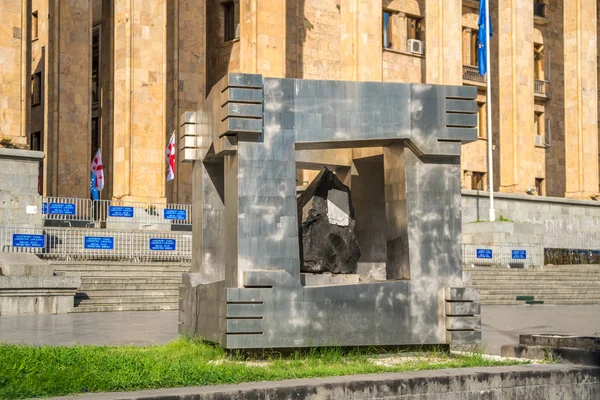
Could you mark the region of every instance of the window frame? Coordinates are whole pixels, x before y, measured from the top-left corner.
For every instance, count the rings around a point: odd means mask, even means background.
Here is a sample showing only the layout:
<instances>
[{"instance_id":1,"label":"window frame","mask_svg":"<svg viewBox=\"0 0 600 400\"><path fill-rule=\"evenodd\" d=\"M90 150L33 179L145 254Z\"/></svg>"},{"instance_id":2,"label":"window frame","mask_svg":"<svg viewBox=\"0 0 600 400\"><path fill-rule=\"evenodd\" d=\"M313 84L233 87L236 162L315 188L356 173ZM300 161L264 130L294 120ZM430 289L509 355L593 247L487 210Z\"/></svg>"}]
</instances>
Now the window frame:
<instances>
[{"instance_id":1,"label":"window frame","mask_svg":"<svg viewBox=\"0 0 600 400\"><path fill-rule=\"evenodd\" d=\"M223 15L223 35L224 43L231 42L239 38L236 34L236 4L235 0L228 0L226 1L222 1L221 4Z\"/></svg>"},{"instance_id":2,"label":"window frame","mask_svg":"<svg viewBox=\"0 0 600 400\"><path fill-rule=\"evenodd\" d=\"M34 41L38 39L39 39L39 14L38 10L31 12L31 40Z\"/></svg>"},{"instance_id":3,"label":"window frame","mask_svg":"<svg viewBox=\"0 0 600 400\"><path fill-rule=\"evenodd\" d=\"M486 173L485 172L481 172L473 171L471 174L471 190L484 191L485 189L485 177Z\"/></svg>"},{"instance_id":4,"label":"window frame","mask_svg":"<svg viewBox=\"0 0 600 400\"><path fill-rule=\"evenodd\" d=\"M92 78L91 96L92 108L99 108L102 96L101 95L102 64L102 33L101 24L97 24L92 29L92 58L91 67L92 73L91 80ZM94 46L93 39L96 34L98 39L97 54L97 61L96 82L97 86L96 91L97 95L97 99L94 98L94 62L95 50Z\"/></svg>"},{"instance_id":5,"label":"window frame","mask_svg":"<svg viewBox=\"0 0 600 400\"><path fill-rule=\"evenodd\" d=\"M42 78L42 73L43 72L39 71L31 75L31 107L37 106L42 104L43 90ZM36 86L36 77L38 83Z\"/></svg>"},{"instance_id":6,"label":"window frame","mask_svg":"<svg viewBox=\"0 0 600 400\"><path fill-rule=\"evenodd\" d=\"M409 14L405 14L406 21L407 35L407 40L418 40L423 42L425 39L424 17L416 15ZM414 27L412 25L414 21Z\"/></svg>"}]
</instances>

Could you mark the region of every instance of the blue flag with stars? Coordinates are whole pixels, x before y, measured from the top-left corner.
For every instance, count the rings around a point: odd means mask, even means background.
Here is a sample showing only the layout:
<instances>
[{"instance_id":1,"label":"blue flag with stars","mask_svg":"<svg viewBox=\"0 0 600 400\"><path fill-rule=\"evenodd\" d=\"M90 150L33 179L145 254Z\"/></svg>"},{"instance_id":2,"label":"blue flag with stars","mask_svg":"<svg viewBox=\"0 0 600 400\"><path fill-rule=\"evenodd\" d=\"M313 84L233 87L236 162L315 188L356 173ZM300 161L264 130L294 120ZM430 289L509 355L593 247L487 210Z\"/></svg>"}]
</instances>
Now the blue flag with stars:
<instances>
[{"instance_id":1,"label":"blue flag with stars","mask_svg":"<svg viewBox=\"0 0 600 400\"><path fill-rule=\"evenodd\" d=\"M489 37L492 37L492 29L491 20L488 28L488 11L486 8L486 0L480 0L479 20L478 23L479 27L478 38L478 61L479 73L481 76L485 76L487 72L487 57L486 36L489 31Z\"/></svg>"}]
</instances>

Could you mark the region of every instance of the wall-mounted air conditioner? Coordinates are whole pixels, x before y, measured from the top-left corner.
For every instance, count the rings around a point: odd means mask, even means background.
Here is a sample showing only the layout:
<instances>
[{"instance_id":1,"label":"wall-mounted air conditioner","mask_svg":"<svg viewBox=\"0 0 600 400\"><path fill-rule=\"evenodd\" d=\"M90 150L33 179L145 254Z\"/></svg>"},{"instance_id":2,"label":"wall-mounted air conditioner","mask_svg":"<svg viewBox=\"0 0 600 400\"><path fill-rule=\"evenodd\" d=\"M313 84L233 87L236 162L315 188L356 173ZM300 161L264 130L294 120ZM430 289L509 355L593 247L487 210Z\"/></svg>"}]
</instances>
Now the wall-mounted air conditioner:
<instances>
[{"instance_id":1,"label":"wall-mounted air conditioner","mask_svg":"<svg viewBox=\"0 0 600 400\"><path fill-rule=\"evenodd\" d=\"M413 39L409 39L408 42L408 52L415 54L423 55L424 51L423 47L423 42L420 40Z\"/></svg>"}]
</instances>

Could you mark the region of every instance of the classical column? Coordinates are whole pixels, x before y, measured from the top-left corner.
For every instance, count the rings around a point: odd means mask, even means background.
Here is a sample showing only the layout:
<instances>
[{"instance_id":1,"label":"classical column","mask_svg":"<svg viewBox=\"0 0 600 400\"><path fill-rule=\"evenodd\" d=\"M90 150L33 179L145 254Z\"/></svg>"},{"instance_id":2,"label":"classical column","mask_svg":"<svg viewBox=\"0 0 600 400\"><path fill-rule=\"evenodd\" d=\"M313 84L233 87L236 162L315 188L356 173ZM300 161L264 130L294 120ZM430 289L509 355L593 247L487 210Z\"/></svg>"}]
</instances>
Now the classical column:
<instances>
[{"instance_id":1,"label":"classical column","mask_svg":"<svg viewBox=\"0 0 600 400\"><path fill-rule=\"evenodd\" d=\"M498 72L499 80L499 102L498 106L500 135L499 136L500 146L499 150L500 166L500 190L504 192L525 193L526 189L535 187L534 148L534 86L533 29L534 25L533 16L533 2L517 0L499 0L498 5L499 23L495 32L500 43Z\"/></svg>"},{"instance_id":2,"label":"classical column","mask_svg":"<svg viewBox=\"0 0 600 400\"><path fill-rule=\"evenodd\" d=\"M259 0L240 0L240 72L262 74L266 77L285 77L286 55L285 41L286 27L286 0L278 0L263 1Z\"/></svg>"},{"instance_id":3,"label":"classical column","mask_svg":"<svg viewBox=\"0 0 600 400\"><path fill-rule=\"evenodd\" d=\"M382 0L365 1L361 0L341 0L340 5L341 33L341 78L345 80L360 81L382 81L382 23L383 15Z\"/></svg>"},{"instance_id":4,"label":"classical column","mask_svg":"<svg viewBox=\"0 0 600 400\"><path fill-rule=\"evenodd\" d=\"M31 0L0 0L0 63L1 67L0 78L0 139L9 140L14 144L21 145L26 145L29 128L29 112L31 101L30 91L31 83L31 34L30 30L31 12Z\"/></svg>"},{"instance_id":5,"label":"classical column","mask_svg":"<svg viewBox=\"0 0 600 400\"><path fill-rule=\"evenodd\" d=\"M426 82L434 84L462 85L462 0L427 0L425 21L426 33L425 49L426 53Z\"/></svg>"},{"instance_id":6,"label":"classical column","mask_svg":"<svg viewBox=\"0 0 600 400\"><path fill-rule=\"evenodd\" d=\"M166 67L167 47L166 28L167 0L115 0L114 15L114 98L113 185L113 198L141 202L165 202L166 168L165 154L166 142Z\"/></svg>"},{"instance_id":7,"label":"classical column","mask_svg":"<svg viewBox=\"0 0 600 400\"><path fill-rule=\"evenodd\" d=\"M48 105L48 181L47 190L49 195L70 197L89 198L90 164L92 155L90 147L91 89L91 57L92 9L89 2L81 1L54 0L49 2L49 38Z\"/></svg>"},{"instance_id":8,"label":"classical column","mask_svg":"<svg viewBox=\"0 0 600 400\"><path fill-rule=\"evenodd\" d=\"M598 102L597 91L598 87L597 78L598 70L597 53L597 2L593 0L566 0L564 10L564 44L565 130L566 197L581 198L588 198L599 193L598 136Z\"/></svg>"},{"instance_id":9,"label":"classical column","mask_svg":"<svg viewBox=\"0 0 600 400\"><path fill-rule=\"evenodd\" d=\"M205 97L206 69L206 0L175 0L168 3L168 33L167 42L169 58L168 63L168 79L167 86L169 91L167 104L169 104L166 136L168 141L174 129L178 131L180 116L187 111L196 111L201 108ZM166 185L167 199L169 203L192 203L192 163L181 163L181 157L177 157L177 162L174 180Z\"/></svg>"}]
</instances>

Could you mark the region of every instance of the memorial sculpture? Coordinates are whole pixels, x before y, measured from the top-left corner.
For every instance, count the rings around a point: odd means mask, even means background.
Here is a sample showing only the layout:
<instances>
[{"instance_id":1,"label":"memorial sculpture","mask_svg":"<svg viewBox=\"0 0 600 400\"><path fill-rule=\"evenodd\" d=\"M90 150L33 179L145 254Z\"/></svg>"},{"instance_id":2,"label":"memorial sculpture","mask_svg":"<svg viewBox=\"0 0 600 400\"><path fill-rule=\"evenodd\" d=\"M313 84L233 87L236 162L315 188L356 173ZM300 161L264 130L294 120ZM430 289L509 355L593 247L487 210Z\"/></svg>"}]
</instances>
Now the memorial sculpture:
<instances>
[{"instance_id":1,"label":"memorial sculpture","mask_svg":"<svg viewBox=\"0 0 600 400\"><path fill-rule=\"evenodd\" d=\"M354 232L355 218L350 189L339 180L333 172L325 168L313 181L298 198L298 207L301 265L301 272L312 273L355 274L357 269L357 263L361 255L360 246Z\"/></svg>"},{"instance_id":2,"label":"memorial sculpture","mask_svg":"<svg viewBox=\"0 0 600 400\"><path fill-rule=\"evenodd\" d=\"M192 273L184 275L180 304L180 334L204 338L229 349L284 348L338 345L342 346L474 343L481 339L478 291L462 287L460 162L461 144L476 140L477 113L476 88L417 84L326 81L268 78L252 74L229 74L213 87L201 111L183 114L180 138L180 153L186 161L193 162L194 246ZM386 224L386 281L320 286L302 286L296 187L295 150L354 148L359 147L383 147Z\"/></svg>"}]
</instances>

